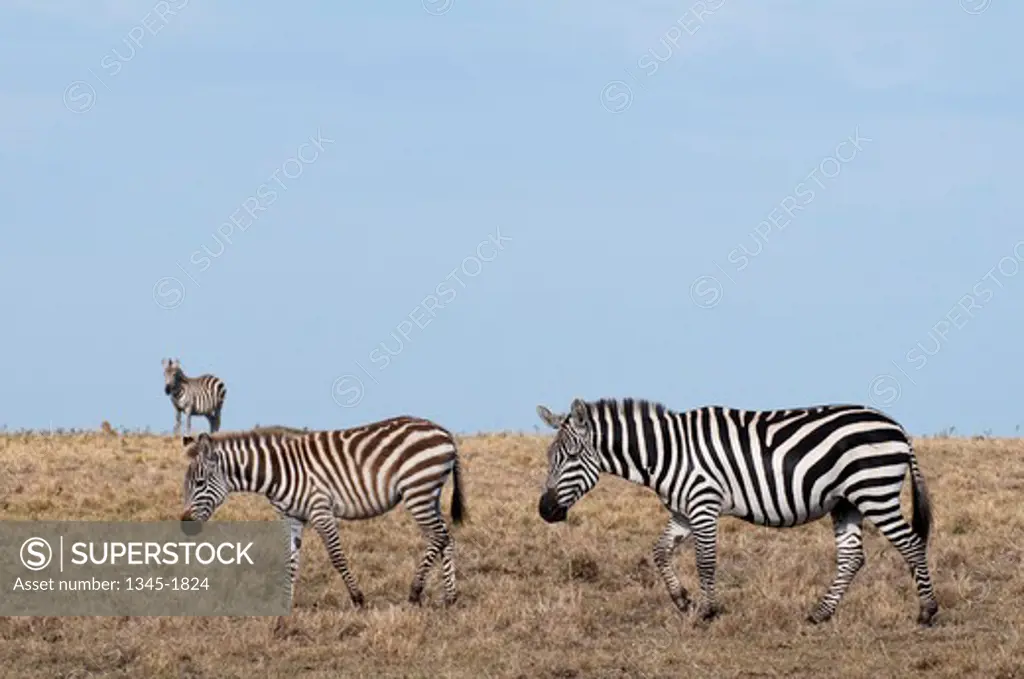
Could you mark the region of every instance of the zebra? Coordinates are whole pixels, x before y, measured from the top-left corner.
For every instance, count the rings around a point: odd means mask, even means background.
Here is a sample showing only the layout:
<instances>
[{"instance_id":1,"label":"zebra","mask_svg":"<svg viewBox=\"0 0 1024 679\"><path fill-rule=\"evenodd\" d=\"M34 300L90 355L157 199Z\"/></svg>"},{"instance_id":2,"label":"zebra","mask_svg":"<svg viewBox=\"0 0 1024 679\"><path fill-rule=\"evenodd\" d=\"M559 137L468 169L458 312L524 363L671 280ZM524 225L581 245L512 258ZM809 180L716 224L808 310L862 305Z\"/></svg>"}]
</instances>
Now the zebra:
<instances>
[{"instance_id":1,"label":"zebra","mask_svg":"<svg viewBox=\"0 0 1024 679\"><path fill-rule=\"evenodd\" d=\"M165 393L169 395L175 410L174 436L180 433L182 412L186 417L186 435L191 435L191 419L193 415L205 416L209 423L211 433L217 432L220 428L221 413L226 395L226 386L220 378L210 374L206 374L190 378L185 375L178 360L167 358L162 361L164 369Z\"/></svg>"},{"instance_id":2,"label":"zebra","mask_svg":"<svg viewBox=\"0 0 1024 679\"><path fill-rule=\"evenodd\" d=\"M932 504L907 432L895 421L878 410L858 405L822 405L788 410L750 411L711 405L677 413L659 403L636 399L605 399L589 402L576 398L568 415L553 413L543 405L536 408L541 420L557 431L547 451L549 470L537 511L548 524L566 520L568 509L596 484L600 473L611 473L654 490L671 515L653 550L653 561L675 606L684 613L690 609L690 597L672 569L671 558L676 548L693 535L701 594L695 622L709 621L722 611L714 590L719 516L727 515L768 527L793 527L831 515L836 548L836 573L830 586L806 619L814 625L830 620L854 576L865 562L861 528L864 518L877 527L907 562L914 579L920 604L918 624L930 626L939 610L926 561ZM900 492L908 467L912 483L913 517L910 526L901 514Z\"/></svg>"},{"instance_id":3,"label":"zebra","mask_svg":"<svg viewBox=\"0 0 1024 679\"><path fill-rule=\"evenodd\" d=\"M365 598L351 573L340 542L337 519L366 519L382 515L402 501L429 542L413 577L408 602L420 605L427 575L440 554L444 584L444 604L449 607L457 601L453 539L441 513L440 495L450 473L454 482L450 516L456 526L464 521L465 507L460 480L460 467L455 439L446 429L428 420L410 416L401 416L343 430L290 433L284 431L200 433L198 437L183 436L184 449L189 461L184 484L185 507L181 517L185 532L193 530L188 521L207 521L232 491L264 494L290 529L290 555L287 565L290 601L293 594L304 527L309 523L318 533L356 608L363 608Z\"/></svg>"}]
</instances>

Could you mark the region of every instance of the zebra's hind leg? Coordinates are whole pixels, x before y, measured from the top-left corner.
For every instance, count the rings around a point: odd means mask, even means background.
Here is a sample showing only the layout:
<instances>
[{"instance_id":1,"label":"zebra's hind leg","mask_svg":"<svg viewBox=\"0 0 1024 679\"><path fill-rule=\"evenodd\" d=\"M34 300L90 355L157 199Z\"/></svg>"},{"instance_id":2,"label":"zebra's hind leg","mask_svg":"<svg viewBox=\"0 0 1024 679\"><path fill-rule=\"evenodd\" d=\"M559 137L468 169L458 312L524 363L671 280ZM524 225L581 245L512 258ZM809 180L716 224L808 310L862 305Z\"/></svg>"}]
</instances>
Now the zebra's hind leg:
<instances>
[{"instance_id":1,"label":"zebra's hind leg","mask_svg":"<svg viewBox=\"0 0 1024 679\"><path fill-rule=\"evenodd\" d=\"M220 428L220 411L216 411L207 416L209 424L210 432L213 433L217 432Z\"/></svg>"},{"instance_id":2,"label":"zebra's hind leg","mask_svg":"<svg viewBox=\"0 0 1024 679\"><path fill-rule=\"evenodd\" d=\"M852 504L844 499L831 511L836 547L836 574L830 586L808 618L809 622L816 624L824 622L832 617L852 580L865 562L861 530L862 515Z\"/></svg>"},{"instance_id":3,"label":"zebra's hind leg","mask_svg":"<svg viewBox=\"0 0 1024 679\"><path fill-rule=\"evenodd\" d=\"M442 574L444 582L445 592L444 602L446 606L451 606L455 604L458 598L458 594L455 577L454 550L454 540L450 533L441 554L442 566Z\"/></svg>"},{"instance_id":4,"label":"zebra's hind leg","mask_svg":"<svg viewBox=\"0 0 1024 679\"><path fill-rule=\"evenodd\" d=\"M653 549L653 561L665 584L672 601L681 612L686 613L691 605L688 593L681 584L672 566L672 557L677 547L685 541L691 534L689 523L683 515L673 513L659 539Z\"/></svg>"},{"instance_id":5,"label":"zebra's hind leg","mask_svg":"<svg viewBox=\"0 0 1024 679\"><path fill-rule=\"evenodd\" d=\"M409 603L420 604L426 578L439 555L441 556L445 591L445 605L453 605L457 599L453 555L453 540L442 518L440 503L440 487L426 495L406 495L404 499L406 506L420 527L428 543L427 548L415 572L410 590Z\"/></svg>"},{"instance_id":6,"label":"zebra's hind leg","mask_svg":"<svg viewBox=\"0 0 1024 679\"><path fill-rule=\"evenodd\" d=\"M918 623L926 626L931 625L938 611L938 607L927 563L926 543L913 530L903 517L900 509L898 495L883 506L877 502L872 502L870 508L861 507L861 513L874 524L893 546L900 552L907 564L915 581L920 605Z\"/></svg>"},{"instance_id":7,"label":"zebra's hind leg","mask_svg":"<svg viewBox=\"0 0 1024 679\"><path fill-rule=\"evenodd\" d=\"M330 509L324 508L314 512L309 521L320 536L328 552L332 565L341 576L349 592L352 603L357 608L363 607L365 599L348 567L347 560L341 546L337 524L337 520Z\"/></svg>"},{"instance_id":8,"label":"zebra's hind leg","mask_svg":"<svg viewBox=\"0 0 1024 679\"><path fill-rule=\"evenodd\" d=\"M718 514L716 510L714 513L706 512L698 516L691 517L691 527L695 542L696 563L701 589L701 599L697 608L698 621L709 621L718 616L721 611L715 592L715 576L717 557Z\"/></svg>"}]
</instances>

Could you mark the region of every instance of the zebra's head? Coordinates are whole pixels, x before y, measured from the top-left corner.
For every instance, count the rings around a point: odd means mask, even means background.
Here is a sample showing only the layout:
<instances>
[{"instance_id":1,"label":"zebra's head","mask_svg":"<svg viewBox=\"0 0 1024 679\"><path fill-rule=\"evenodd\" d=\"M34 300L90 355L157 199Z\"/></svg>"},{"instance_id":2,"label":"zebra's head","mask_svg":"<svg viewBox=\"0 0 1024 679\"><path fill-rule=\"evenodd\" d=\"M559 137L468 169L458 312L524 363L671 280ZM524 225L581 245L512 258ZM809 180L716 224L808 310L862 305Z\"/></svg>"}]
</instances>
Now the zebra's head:
<instances>
[{"instance_id":1,"label":"zebra's head","mask_svg":"<svg viewBox=\"0 0 1024 679\"><path fill-rule=\"evenodd\" d=\"M184 486L184 495L185 507L181 517L182 526L186 533L192 534L196 525L186 525L192 522L205 522L226 499L229 491L227 479L218 459L215 443L208 433L202 432L194 439L190 436L183 437L185 452L190 461L185 477Z\"/></svg>"},{"instance_id":2,"label":"zebra's head","mask_svg":"<svg viewBox=\"0 0 1024 679\"><path fill-rule=\"evenodd\" d=\"M548 451L548 475L538 508L542 518L549 523L564 521L571 506L595 486L598 480L600 469L598 456L593 444L594 438L593 424L586 403L580 399L574 399L569 415L556 415L543 406L537 406L537 413L542 420L557 431Z\"/></svg>"},{"instance_id":3,"label":"zebra's head","mask_svg":"<svg viewBox=\"0 0 1024 679\"><path fill-rule=\"evenodd\" d=\"M179 360L167 358L162 361L164 371L165 389L165 394L171 394L177 388L182 376L182 372Z\"/></svg>"}]
</instances>

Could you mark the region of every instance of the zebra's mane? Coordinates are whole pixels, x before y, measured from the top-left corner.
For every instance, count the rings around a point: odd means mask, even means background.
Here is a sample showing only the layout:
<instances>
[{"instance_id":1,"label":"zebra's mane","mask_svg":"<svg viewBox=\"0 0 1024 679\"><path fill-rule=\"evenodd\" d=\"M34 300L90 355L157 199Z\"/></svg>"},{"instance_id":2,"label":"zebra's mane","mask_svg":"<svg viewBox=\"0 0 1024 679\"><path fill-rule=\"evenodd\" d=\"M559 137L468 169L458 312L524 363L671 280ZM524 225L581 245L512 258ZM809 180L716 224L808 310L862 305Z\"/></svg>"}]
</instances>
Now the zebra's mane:
<instances>
[{"instance_id":1,"label":"zebra's mane","mask_svg":"<svg viewBox=\"0 0 1024 679\"><path fill-rule=\"evenodd\" d=\"M270 439L275 438L284 440L301 438L305 435L314 432L285 427L259 427L248 430L219 431L209 434L211 441L216 442L251 441L257 439Z\"/></svg>"},{"instance_id":2,"label":"zebra's mane","mask_svg":"<svg viewBox=\"0 0 1024 679\"><path fill-rule=\"evenodd\" d=\"M302 429L278 425L273 425L271 426L256 426L251 431L258 434L282 434L295 436L299 436L312 432L308 428Z\"/></svg>"},{"instance_id":3,"label":"zebra's mane","mask_svg":"<svg viewBox=\"0 0 1024 679\"><path fill-rule=\"evenodd\" d=\"M660 402L645 399L627 398L618 399L614 398L602 398L595 401L587 402L588 406L601 410L606 408L616 412L621 412L635 407L640 408L645 406L655 413L661 414L672 411Z\"/></svg>"}]
</instances>

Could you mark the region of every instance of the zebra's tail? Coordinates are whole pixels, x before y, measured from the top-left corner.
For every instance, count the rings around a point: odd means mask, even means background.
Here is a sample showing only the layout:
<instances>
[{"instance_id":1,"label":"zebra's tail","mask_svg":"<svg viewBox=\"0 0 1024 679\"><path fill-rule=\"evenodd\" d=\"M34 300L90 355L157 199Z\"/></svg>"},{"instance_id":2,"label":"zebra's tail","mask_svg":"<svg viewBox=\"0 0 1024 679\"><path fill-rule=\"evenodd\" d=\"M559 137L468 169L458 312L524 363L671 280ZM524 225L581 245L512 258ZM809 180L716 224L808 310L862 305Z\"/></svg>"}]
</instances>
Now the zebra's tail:
<instances>
[{"instance_id":1,"label":"zebra's tail","mask_svg":"<svg viewBox=\"0 0 1024 679\"><path fill-rule=\"evenodd\" d=\"M454 466L452 471L453 487L453 491L451 507L451 513L453 524L458 525L462 524L466 516L466 509L462 491L460 476L460 465L457 453L454 462Z\"/></svg>"},{"instance_id":2,"label":"zebra's tail","mask_svg":"<svg viewBox=\"0 0 1024 679\"><path fill-rule=\"evenodd\" d=\"M926 546L927 545L932 519L931 503L925 480L918 465L915 452L911 446L910 453L910 469L912 485L913 512L912 521L912 529Z\"/></svg>"}]
</instances>

